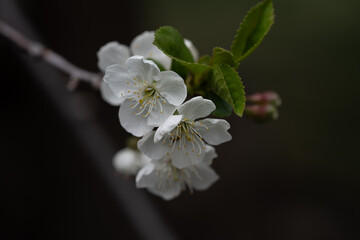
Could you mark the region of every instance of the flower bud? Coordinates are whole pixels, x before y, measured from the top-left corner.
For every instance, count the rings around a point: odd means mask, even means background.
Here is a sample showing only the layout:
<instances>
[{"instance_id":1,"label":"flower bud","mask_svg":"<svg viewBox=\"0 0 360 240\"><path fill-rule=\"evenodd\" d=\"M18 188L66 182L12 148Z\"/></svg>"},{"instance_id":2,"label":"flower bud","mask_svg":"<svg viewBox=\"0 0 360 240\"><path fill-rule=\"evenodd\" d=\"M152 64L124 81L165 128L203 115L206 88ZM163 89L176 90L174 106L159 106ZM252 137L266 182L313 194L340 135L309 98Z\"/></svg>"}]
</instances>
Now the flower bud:
<instances>
[{"instance_id":1,"label":"flower bud","mask_svg":"<svg viewBox=\"0 0 360 240\"><path fill-rule=\"evenodd\" d=\"M278 111L276 107L274 105L270 104L260 105L261 104L256 104L254 105L246 106L245 111L246 116L257 122L265 122L275 120L278 118Z\"/></svg>"},{"instance_id":2,"label":"flower bud","mask_svg":"<svg viewBox=\"0 0 360 240\"><path fill-rule=\"evenodd\" d=\"M281 99L279 95L276 92L272 91L265 91L267 92L257 93L253 94L249 96L247 96L247 101L251 103L258 104L266 105L267 104L271 104L277 107L281 105Z\"/></svg>"}]
</instances>

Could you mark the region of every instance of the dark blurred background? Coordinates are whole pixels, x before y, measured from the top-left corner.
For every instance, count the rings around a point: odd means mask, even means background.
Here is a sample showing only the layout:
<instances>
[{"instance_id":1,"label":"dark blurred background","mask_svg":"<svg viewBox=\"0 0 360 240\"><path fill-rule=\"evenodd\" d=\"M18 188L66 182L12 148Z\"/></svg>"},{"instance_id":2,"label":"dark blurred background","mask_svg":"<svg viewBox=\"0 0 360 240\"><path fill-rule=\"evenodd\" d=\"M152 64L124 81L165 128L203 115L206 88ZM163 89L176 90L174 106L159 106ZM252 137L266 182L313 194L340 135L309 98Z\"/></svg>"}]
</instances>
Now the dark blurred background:
<instances>
[{"instance_id":1,"label":"dark blurred background","mask_svg":"<svg viewBox=\"0 0 360 240\"><path fill-rule=\"evenodd\" d=\"M180 239L359 239L359 198L355 195L359 188L360 160L359 147L360 27L360 1L310 0L296 1L274 0L276 23L258 49L240 65L239 73L249 94L259 91L273 90L279 93L283 100L279 120L266 124L258 125L245 118L230 117L232 141L216 148L219 157L214 162L214 168L221 178L209 190L191 195L186 192L173 201L167 202L151 195L147 196L174 233ZM120 209L113 207L118 203L106 189L100 174L88 161L89 155L73 137L73 130L61 119L42 88L35 84L33 78L18 57L21 52L0 36L1 120L1 140L1 217L4 223L0 231L0 239L140 239L139 235ZM74 1L18 0L23 12L40 34L44 43L75 64L88 70L97 71L96 51L106 42L115 40L128 45L134 37L145 30L153 30L164 25L170 25L178 29L184 37L191 39L201 54L211 54L212 47L219 46L229 49L237 27L248 9L259 1L248 0L198 1L185 0L174 2L156 0L150 1L123 1L113 0L91 1L80 0ZM100 94L82 83L74 94L88 103L92 113L79 118L85 125L89 118L102 124L118 149L123 148L127 135L117 121L117 108L109 106L100 99ZM132 185L134 180L114 177L113 181L129 181ZM109 165L112 159L104 159Z\"/></svg>"}]
</instances>

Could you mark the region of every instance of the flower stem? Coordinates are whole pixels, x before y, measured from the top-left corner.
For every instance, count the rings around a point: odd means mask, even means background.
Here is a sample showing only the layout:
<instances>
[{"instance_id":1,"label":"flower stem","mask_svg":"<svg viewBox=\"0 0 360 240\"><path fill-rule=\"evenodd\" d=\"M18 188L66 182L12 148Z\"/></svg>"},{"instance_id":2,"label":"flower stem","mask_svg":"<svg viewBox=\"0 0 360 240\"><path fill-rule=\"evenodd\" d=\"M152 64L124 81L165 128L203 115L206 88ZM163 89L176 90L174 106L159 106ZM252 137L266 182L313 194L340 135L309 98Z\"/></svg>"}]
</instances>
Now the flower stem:
<instances>
[{"instance_id":1,"label":"flower stem","mask_svg":"<svg viewBox=\"0 0 360 240\"><path fill-rule=\"evenodd\" d=\"M30 40L21 33L10 26L6 23L0 19L0 34L7 38L19 47L25 50L30 56L42 58L44 61L68 74L70 76L70 80L68 86L69 90L74 90L80 80L92 84L93 87L99 89L102 78L103 77L101 73L94 73L80 68L71 63L60 55L44 46L41 43Z\"/></svg>"}]
</instances>

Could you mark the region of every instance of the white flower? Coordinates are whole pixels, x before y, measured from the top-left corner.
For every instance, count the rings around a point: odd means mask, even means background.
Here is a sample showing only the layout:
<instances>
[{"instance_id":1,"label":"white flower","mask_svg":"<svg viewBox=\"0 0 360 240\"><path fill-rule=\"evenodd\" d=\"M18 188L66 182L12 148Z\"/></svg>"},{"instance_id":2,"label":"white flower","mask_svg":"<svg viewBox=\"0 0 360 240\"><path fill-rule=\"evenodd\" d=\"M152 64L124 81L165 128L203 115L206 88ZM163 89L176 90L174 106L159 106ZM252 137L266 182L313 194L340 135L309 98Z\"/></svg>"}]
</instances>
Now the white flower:
<instances>
[{"instance_id":1,"label":"white flower","mask_svg":"<svg viewBox=\"0 0 360 240\"><path fill-rule=\"evenodd\" d=\"M104 80L109 86L116 97L124 99L120 107L119 116L120 122L124 129L138 137L142 136L153 129L153 127L161 125L175 110L185 99L187 94L187 90L183 79L176 73L172 71L160 71L156 64L152 61L148 60L141 56L132 56L125 62L125 67L115 64L106 68Z\"/></svg>"},{"instance_id":2,"label":"white flower","mask_svg":"<svg viewBox=\"0 0 360 240\"><path fill-rule=\"evenodd\" d=\"M230 127L229 123L225 120L207 118L199 121L195 121L196 119L205 117L215 110L214 102L200 97L194 97L177 108L178 115L171 115L154 133L154 131L147 133L138 143L138 149L152 159L159 159L166 155L171 155L173 165L181 169L189 166L199 164L203 156L206 142L211 145L218 145L232 139L231 135L227 131Z\"/></svg>"},{"instance_id":3,"label":"white flower","mask_svg":"<svg viewBox=\"0 0 360 240\"><path fill-rule=\"evenodd\" d=\"M136 175L140 168L141 168L147 164L151 161L151 159L147 157L147 156L140 152L129 148L124 148L115 154L113 158L113 165L117 172L118 172L125 175Z\"/></svg>"},{"instance_id":4,"label":"white flower","mask_svg":"<svg viewBox=\"0 0 360 240\"><path fill-rule=\"evenodd\" d=\"M205 149L204 160L199 164L186 167L188 168L179 169L174 166L170 157L166 156L160 160L153 160L142 168L138 173L136 177L136 186L139 188L147 188L152 193L166 200L170 200L178 196L181 192L181 190L189 189L192 194L193 189L200 190L207 190L213 183L220 178L210 166L213 159L217 156L213 147L207 145Z\"/></svg>"},{"instance_id":5,"label":"white flower","mask_svg":"<svg viewBox=\"0 0 360 240\"><path fill-rule=\"evenodd\" d=\"M108 43L101 47L97 53L98 61L98 67L104 72L107 67L114 64L118 64L124 67L126 61L130 56L137 55L142 56L147 59L151 59L164 66L165 69L169 70L171 66L171 58L166 55L153 44L154 38L154 31L146 31L141 34L135 37L130 44L130 48L127 46L119 43L115 41ZM108 103L113 106L119 106L124 99L116 96L112 91L106 82L102 81L100 88L101 95L104 100ZM198 51L190 40L186 39L183 41L190 51L196 61L199 56Z\"/></svg>"}]
</instances>

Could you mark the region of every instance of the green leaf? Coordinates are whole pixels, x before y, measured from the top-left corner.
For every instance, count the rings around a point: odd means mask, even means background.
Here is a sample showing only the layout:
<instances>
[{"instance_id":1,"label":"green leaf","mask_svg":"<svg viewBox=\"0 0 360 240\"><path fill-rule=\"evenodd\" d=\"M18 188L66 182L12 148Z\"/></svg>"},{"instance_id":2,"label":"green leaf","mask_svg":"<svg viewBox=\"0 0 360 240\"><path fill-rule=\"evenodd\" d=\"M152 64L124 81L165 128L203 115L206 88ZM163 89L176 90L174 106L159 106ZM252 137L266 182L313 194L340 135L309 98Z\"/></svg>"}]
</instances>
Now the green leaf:
<instances>
[{"instance_id":1,"label":"green leaf","mask_svg":"<svg viewBox=\"0 0 360 240\"><path fill-rule=\"evenodd\" d=\"M163 52L174 60L179 63L192 73L197 77L201 76L205 72L210 70L209 66L203 64L195 63L191 54L188 48L187 48L181 35L177 30L170 26L166 26L158 29L155 33L155 39L153 43L155 45ZM183 71L179 66L175 65L174 70Z\"/></svg>"},{"instance_id":2,"label":"green leaf","mask_svg":"<svg viewBox=\"0 0 360 240\"><path fill-rule=\"evenodd\" d=\"M171 70L177 73L184 79L187 77L188 72L186 68L177 61L174 61L173 59L171 66Z\"/></svg>"},{"instance_id":3,"label":"green leaf","mask_svg":"<svg viewBox=\"0 0 360 240\"><path fill-rule=\"evenodd\" d=\"M212 91L222 98L233 107L234 111L237 115L241 117L243 113L245 106L245 93L243 85L241 79L238 74L233 67L226 64L218 64L213 66L213 72L210 84Z\"/></svg>"},{"instance_id":4,"label":"green leaf","mask_svg":"<svg viewBox=\"0 0 360 240\"><path fill-rule=\"evenodd\" d=\"M274 22L274 12L272 0L265 0L251 9L247 14L240 25L231 47L232 53L233 53L236 65L237 65L251 53L258 46L265 36L269 31L271 27Z\"/></svg>"},{"instance_id":5,"label":"green leaf","mask_svg":"<svg viewBox=\"0 0 360 240\"><path fill-rule=\"evenodd\" d=\"M213 113L212 111L212 115L219 117L226 117L231 115L232 111L232 106L230 105L224 100L216 94L211 91L207 91L204 97L213 101L216 106L216 109Z\"/></svg>"},{"instance_id":6,"label":"green leaf","mask_svg":"<svg viewBox=\"0 0 360 240\"><path fill-rule=\"evenodd\" d=\"M193 63L191 63L183 61L173 58L174 60L178 62L187 69L191 72L196 76L196 78L201 76L206 72L211 70L211 67L203 64Z\"/></svg>"},{"instance_id":7,"label":"green leaf","mask_svg":"<svg viewBox=\"0 0 360 240\"><path fill-rule=\"evenodd\" d=\"M179 32L174 28L170 26L163 26L165 27L160 27L155 33L155 38L153 43L161 50L170 57L172 57L188 62L194 62L194 60L189 50L186 46L184 42L183 38Z\"/></svg>"},{"instance_id":8,"label":"green leaf","mask_svg":"<svg viewBox=\"0 0 360 240\"><path fill-rule=\"evenodd\" d=\"M211 62L212 66L213 65L221 63L225 63L231 66L235 65L234 64L234 61L233 54L229 51L219 47L215 47L213 50L213 54Z\"/></svg>"},{"instance_id":9,"label":"green leaf","mask_svg":"<svg viewBox=\"0 0 360 240\"><path fill-rule=\"evenodd\" d=\"M198 61L199 65L200 64L210 65L211 57L208 55L204 55L200 57Z\"/></svg>"}]
</instances>

